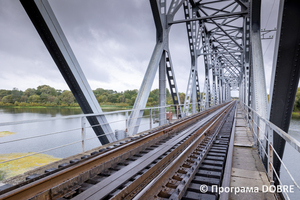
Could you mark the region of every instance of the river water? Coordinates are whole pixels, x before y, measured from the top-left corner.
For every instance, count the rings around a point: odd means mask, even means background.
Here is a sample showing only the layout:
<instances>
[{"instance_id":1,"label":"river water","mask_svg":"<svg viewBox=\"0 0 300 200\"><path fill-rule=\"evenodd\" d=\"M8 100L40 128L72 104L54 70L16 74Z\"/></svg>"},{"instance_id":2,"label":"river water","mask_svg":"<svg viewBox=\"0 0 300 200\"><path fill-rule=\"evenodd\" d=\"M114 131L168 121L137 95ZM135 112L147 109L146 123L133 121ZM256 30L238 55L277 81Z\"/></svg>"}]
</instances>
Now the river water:
<instances>
[{"instance_id":1,"label":"river water","mask_svg":"<svg viewBox=\"0 0 300 200\"><path fill-rule=\"evenodd\" d=\"M0 137L0 154L6 153L29 152L39 152L72 143L76 143L62 148L47 151L45 153L56 157L63 158L82 152L81 135L81 118L73 118L71 119L62 119L50 121L27 123L15 125L4 126L0 126L0 131L10 131L15 133L15 134L3 137ZM82 114L81 109L55 108L0 108L0 122L13 122L25 120L42 119L54 117L62 117L72 115L77 115ZM106 117L113 131L118 130L125 130L126 124L126 117L124 112L107 115ZM100 143L93 131L92 128L86 128L85 150L89 150L99 146ZM139 130L140 131L148 130L150 127L149 111L145 112ZM65 132L59 133L42 137L37 137L39 135L64 131L66 130L72 130ZM10 143L1 144L2 142L21 139L23 140ZM35 139L23 139L21 138L36 137ZM158 126L158 122L151 126L154 127ZM105 113L113 110L104 110ZM90 126L87 121L86 127Z\"/></svg>"},{"instance_id":2,"label":"river water","mask_svg":"<svg viewBox=\"0 0 300 200\"><path fill-rule=\"evenodd\" d=\"M39 137L32 139L18 141L11 143L0 144L0 153L37 152L71 143L78 142L78 143L54 150L47 151L46 154L61 158L67 157L82 152L81 135L81 121L79 117L74 119L68 119L49 121L6 126L0 126L0 131L10 131L15 133L15 134L3 137L0 137L0 143L2 142L20 139L22 138L31 137L47 133L59 132L63 130L78 129L56 134L43 137ZM41 119L55 117L59 117L82 114L81 109L53 108L0 108L0 122L8 122L35 119ZM283 161L296 181L296 182L300 184L300 175L299 171L300 167L300 154L292 147L288 144L286 144ZM110 124L112 130L125 130L125 113L117 113L105 116ZM85 151L99 146L100 144L93 131L91 128L87 128L85 147ZM292 119L290 127L289 134L299 141L300 141L300 119ZM293 185L293 182L284 168L285 167L281 167L281 180L284 185ZM150 127L150 122L149 113L145 113L141 123L140 131L148 130ZM289 194L291 199L298 199L300 193L298 189L294 186L295 194ZM152 125L154 128L158 125L157 123ZM112 110L104 110L105 113Z\"/></svg>"}]
</instances>

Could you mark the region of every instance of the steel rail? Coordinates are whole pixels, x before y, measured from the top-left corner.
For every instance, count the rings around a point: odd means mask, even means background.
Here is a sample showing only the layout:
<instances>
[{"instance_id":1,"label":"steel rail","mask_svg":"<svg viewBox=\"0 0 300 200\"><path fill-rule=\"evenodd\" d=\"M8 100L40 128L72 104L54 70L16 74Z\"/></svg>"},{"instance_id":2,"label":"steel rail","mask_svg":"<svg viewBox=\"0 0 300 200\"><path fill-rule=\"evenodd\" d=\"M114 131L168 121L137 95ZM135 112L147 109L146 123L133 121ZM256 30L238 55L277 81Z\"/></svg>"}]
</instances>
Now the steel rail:
<instances>
[{"instance_id":1,"label":"steel rail","mask_svg":"<svg viewBox=\"0 0 300 200\"><path fill-rule=\"evenodd\" d=\"M124 168L111 176L95 185L86 191L80 194L74 198L74 200L89 199L89 200L96 199L107 199L109 194L113 193L117 188L126 183L126 181L134 177L138 173L156 160L157 163L128 185L115 195L112 199L131 199L140 190L155 177L155 175L162 171L176 156L192 143L195 139L200 133L204 129L211 124L214 119L220 115L224 110L220 110L212 116L208 116L204 119L198 122L187 130L182 132L164 144ZM157 160L163 156L164 156L161 160ZM169 150L173 150L171 151L168 153Z\"/></svg>"},{"instance_id":2,"label":"steel rail","mask_svg":"<svg viewBox=\"0 0 300 200\"><path fill-rule=\"evenodd\" d=\"M193 123L201 118L206 116L227 104L223 104L194 115L186 117L180 121L172 122L169 126L164 126L159 129L154 130L143 136L132 138L132 141L122 142L126 144L120 144L115 147L110 146L110 147L94 155L89 158L82 159L77 162L56 170L52 173L44 174L32 180L29 180L2 191L0 193L0 199L26 199L34 197L38 194L45 198L59 197L64 195L64 191L68 192L73 187L84 182L93 176L98 174L106 168L108 168L114 164L127 158L131 155L144 149L158 141L174 133L175 130L180 130Z\"/></svg>"},{"instance_id":3,"label":"steel rail","mask_svg":"<svg viewBox=\"0 0 300 200\"><path fill-rule=\"evenodd\" d=\"M191 162L188 164L188 158L192 153L207 136L208 132L209 132L217 125L218 129L226 116L228 112L233 106L235 104L231 104L218 116L214 117L214 119L210 121L210 123L200 129L197 136L189 146L166 168L149 184L134 198L135 200L140 199L152 199L159 198L158 193L165 190L167 194L168 189L163 187L168 181L169 183L170 178L176 176L176 171L183 165L190 165L186 167L192 170L196 169ZM213 141L216 136L216 132L207 144L209 145L205 147L207 153ZM175 192L181 196L182 196L181 192L186 191L182 188L175 191L175 190L170 193ZM171 198L163 192L162 192L160 198ZM202 160L197 160L195 165L200 165ZM200 158L204 158L206 154L202 154ZM186 185L189 183L184 180L184 184ZM191 173L190 170L186 173L188 174ZM175 199L172 196L171 199ZM114 199L119 199L117 198L111 198ZM192 177L192 175L189 176Z\"/></svg>"}]
</instances>

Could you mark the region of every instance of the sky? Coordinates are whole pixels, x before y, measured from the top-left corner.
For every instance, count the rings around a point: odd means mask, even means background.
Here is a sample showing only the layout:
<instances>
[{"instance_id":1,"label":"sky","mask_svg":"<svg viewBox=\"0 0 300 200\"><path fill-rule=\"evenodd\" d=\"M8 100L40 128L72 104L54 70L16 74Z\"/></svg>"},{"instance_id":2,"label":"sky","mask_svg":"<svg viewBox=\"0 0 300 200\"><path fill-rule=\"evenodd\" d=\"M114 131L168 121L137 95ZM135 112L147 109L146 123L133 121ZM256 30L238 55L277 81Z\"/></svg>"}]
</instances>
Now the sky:
<instances>
[{"instance_id":1,"label":"sky","mask_svg":"<svg viewBox=\"0 0 300 200\"><path fill-rule=\"evenodd\" d=\"M116 0L48 0L82 69L92 89L101 88L121 91L139 89L152 54L156 40L155 28L149 1L145 0L128 0L124 1ZM67 85L23 8L19 0L0 0L0 89L11 89L15 87L23 91L29 88L35 88L40 85L49 85L55 88L64 90L69 89ZM172 26L170 33L170 52L172 59L179 92L185 93L190 69L190 57L185 24L177 24ZM277 24L278 1L272 0L262 0L262 11L261 28L274 29ZM266 78L267 90L269 90L276 32L271 32L275 39L262 41ZM201 92L204 85L204 64L202 59L198 59L198 66L200 85ZM158 72L152 87L152 89L158 88ZM176 19L183 19L183 12L180 8ZM238 92L233 92L231 96L238 96Z\"/></svg>"}]
</instances>

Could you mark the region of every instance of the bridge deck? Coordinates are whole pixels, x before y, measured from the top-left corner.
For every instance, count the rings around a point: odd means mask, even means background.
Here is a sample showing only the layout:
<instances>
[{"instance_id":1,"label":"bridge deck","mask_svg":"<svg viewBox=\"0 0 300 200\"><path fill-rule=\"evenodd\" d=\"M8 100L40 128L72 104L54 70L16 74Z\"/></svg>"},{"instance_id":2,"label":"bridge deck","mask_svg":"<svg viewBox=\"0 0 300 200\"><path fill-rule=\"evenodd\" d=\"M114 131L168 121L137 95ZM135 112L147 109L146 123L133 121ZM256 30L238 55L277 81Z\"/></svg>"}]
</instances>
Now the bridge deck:
<instances>
[{"instance_id":1,"label":"bridge deck","mask_svg":"<svg viewBox=\"0 0 300 200\"><path fill-rule=\"evenodd\" d=\"M234 192L230 193L230 199L266 199L270 200L275 198L274 194L270 193L262 192L263 185L270 186L270 183L268 179L262 162L259 156L258 151L254 143L253 137L249 128L245 120L241 109L239 103L237 107L237 112L235 129L235 133L232 164L231 179L230 186L233 187L253 187L251 188L258 187L260 191L256 193L254 192L240 192L235 194Z\"/></svg>"}]
</instances>

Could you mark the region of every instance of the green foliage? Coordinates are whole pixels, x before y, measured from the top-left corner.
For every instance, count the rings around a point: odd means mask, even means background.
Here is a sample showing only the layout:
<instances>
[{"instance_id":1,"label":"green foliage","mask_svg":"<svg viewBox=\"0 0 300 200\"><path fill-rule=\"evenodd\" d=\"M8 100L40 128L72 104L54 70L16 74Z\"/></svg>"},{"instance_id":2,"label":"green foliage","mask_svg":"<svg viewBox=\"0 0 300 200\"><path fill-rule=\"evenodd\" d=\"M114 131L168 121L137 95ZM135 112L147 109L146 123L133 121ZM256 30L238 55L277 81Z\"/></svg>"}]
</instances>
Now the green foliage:
<instances>
[{"instance_id":1,"label":"green foliage","mask_svg":"<svg viewBox=\"0 0 300 200\"><path fill-rule=\"evenodd\" d=\"M13 99L12 95L6 95L8 96L4 96L2 99L2 102L5 103L13 103Z\"/></svg>"},{"instance_id":2,"label":"green foliage","mask_svg":"<svg viewBox=\"0 0 300 200\"><path fill-rule=\"evenodd\" d=\"M294 104L294 109L292 109L296 112L300 112L300 88L298 88L297 91Z\"/></svg>"},{"instance_id":3,"label":"green foliage","mask_svg":"<svg viewBox=\"0 0 300 200\"><path fill-rule=\"evenodd\" d=\"M4 180L6 175L6 172L2 170L0 170L0 181Z\"/></svg>"},{"instance_id":4,"label":"green foliage","mask_svg":"<svg viewBox=\"0 0 300 200\"><path fill-rule=\"evenodd\" d=\"M13 90L0 90L0 106L45 106L49 107L62 106L66 106L77 107L79 106L76 100L71 91L66 90L62 91L63 90L56 89L47 85L42 85L35 88L27 88L24 92L17 89L18 88L13 88ZM109 90L101 88L97 88L96 90L93 90L97 100L101 105L112 105L126 108L129 106L133 106L137 97L138 91L137 89L133 90L127 90L123 92L118 92L113 90ZM159 89L155 89L150 92L147 104L147 106L157 106L159 103ZM166 89L167 104L174 104L169 90ZM185 93L179 93L181 103L184 101Z\"/></svg>"},{"instance_id":5,"label":"green foliage","mask_svg":"<svg viewBox=\"0 0 300 200\"><path fill-rule=\"evenodd\" d=\"M62 106L67 106L73 103L74 103L75 98L72 93L71 91L65 90L64 90L60 96L60 99L63 104L65 104ZM66 104L68 105L65 105Z\"/></svg>"}]
</instances>

